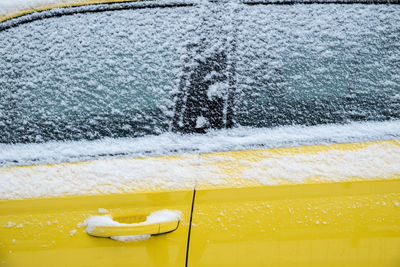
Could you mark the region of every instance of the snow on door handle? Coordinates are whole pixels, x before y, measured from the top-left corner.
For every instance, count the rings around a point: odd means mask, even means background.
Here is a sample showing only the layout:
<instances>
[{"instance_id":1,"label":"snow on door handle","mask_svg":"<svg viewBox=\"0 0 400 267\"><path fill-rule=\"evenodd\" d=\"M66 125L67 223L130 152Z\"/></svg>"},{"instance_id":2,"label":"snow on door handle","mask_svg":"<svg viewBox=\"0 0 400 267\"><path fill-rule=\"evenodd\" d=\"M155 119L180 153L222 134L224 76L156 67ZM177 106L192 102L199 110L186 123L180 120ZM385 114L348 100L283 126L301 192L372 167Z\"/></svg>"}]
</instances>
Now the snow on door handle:
<instances>
[{"instance_id":1,"label":"snow on door handle","mask_svg":"<svg viewBox=\"0 0 400 267\"><path fill-rule=\"evenodd\" d=\"M94 216L85 221L86 227L87 225L86 231L89 235L99 237L133 236L140 235L147 235L167 233L176 230L178 227L181 215L178 211L162 210L151 213L144 222L128 224L115 221L113 219L110 215L98 216Z\"/></svg>"}]
</instances>

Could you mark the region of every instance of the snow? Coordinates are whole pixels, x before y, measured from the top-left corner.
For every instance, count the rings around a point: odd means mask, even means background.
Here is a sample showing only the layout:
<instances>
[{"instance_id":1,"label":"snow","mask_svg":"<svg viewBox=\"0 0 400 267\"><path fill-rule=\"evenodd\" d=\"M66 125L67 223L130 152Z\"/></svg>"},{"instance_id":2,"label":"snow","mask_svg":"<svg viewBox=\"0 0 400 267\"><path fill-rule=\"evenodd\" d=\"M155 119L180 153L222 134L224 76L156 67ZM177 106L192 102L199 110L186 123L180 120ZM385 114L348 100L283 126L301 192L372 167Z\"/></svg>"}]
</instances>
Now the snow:
<instances>
[{"instance_id":1,"label":"snow","mask_svg":"<svg viewBox=\"0 0 400 267\"><path fill-rule=\"evenodd\" d=\"M79 195L91 195L121 193L143 192L169 190L177 190L192 189L194 185L194 174L199 158L195 155L184 155L165 159L160 157L117 159L107 159L76 163L72 164L66 163L61 163L53 165L48 164L25 167L0 168L0 199L17 199Z\"/></svg>"},{"instance_id":2,"label":"snow","mask_svg":"<svg viewBox=\"0 0 400 267\"><path fill-rule=\"evenodd\" d=\"M391 143L373 144L366 147L343 151L333 148L311 154L277 155L267 150L261 154L255 150L256 159L251 156L238 162L231 159L231 155L208 154L208 164L203 160L200 165L198 153L168 157L120 158L102 159L71 164L67 163L47 164L30 166L4 167L0 168L0 199L17 199L71 195L90 195L144 191L192 189L195 182L208 182L216 185L233 183L223 170L217 168L219 162L242 171L234 175L246 181L258 181L262 184L276 184L283 180L293 183L303 183L310 179L337 181L352 179L356 177L364 179L385 179L400 174L400 146ZM269 129L242 129L218 131L204 135L184 136L167 137L168 143L164 143L165 148L177 150L188 148L197 148L199 152L270 147L284 147L300 145L379 140L400 138L400 122L380 122L378 123L355 123L347 125L334 125L307 127L284 127ZM149 139L145 137L142 141L136 139L124 140L120 143L114 140L114 149L108 141L101 145L103 150L126 148L137 148L140 141L144 147L155 143L158 149L163 139ZM79 142L72 145L71 151L85 147ZM96 152L101 143L96 142ZM31 152L40 153L31 148Z\"/></svg>"},{"instance_id":3,"label":"snow","mask_svg":"<svg viewBox=\"0 0 400 267\"><path fill-rule=\"evenodd\" d=\"M84 223L87 227L85 231L90 234L98 226L111 226L132 225L155 224L170 221L180 220L182 214L178 211L164 210L159 210L161 211L156 211L147 216L145 221L143 222L131 224L120 223L116 221L114 221L112 216L110 215L97 216L93 216L86 220ZM119 241L123 242L134 241L138 241L145 240L151 237L151 235L133 235L129 236L113 236L110 238Z\"/></svg>"},{"instance_id":4,"label":"snow","mask_svg":"<svg viewBox=\"0 0 400 267\"><path fill-rule=\"evenodd\" d=\"M178 211L165 210L161 210L152 213L148 216L147 216L146 220L143 224L149 223L148 224L160 223L169 221L180 220L181 218L181 213Z\"/></svg>"},{"instance_id":5,"label":"snow","mask_svg":"<svg viewBox=\"0 0 400 267\"><path fill-rule=\"evenodd\" d=\"M53 6L58 5L62 5L66 4L84 2L77 0L0 0L0 15L11 14L17 13L21 10L38 9L36 8L45 7L51 5ZM243 2L249 3L253 3L257 2L260 3L265 2L269 3L278 2L311 2L314 0L261 0L263 1L257 0L247 0ZM367 2L371 2L371 0L358 0L358 2ZM373 2L388 2L387 0L383 0L377 1L376 0ZM336 2L347 2L350 0L339 0ZM323 0L318 2L325 2ZM327 1L332 1L330 0L324 0Z\"/></svg>"},{"instance_id":6,"label":"snow","mask_svg":"<svg viewBox=\"0 0 400 267\"><path fill-rule=\"evenodd\" d=\"M79 14L51 18L35 21L0 31L0 46L5 53L0 59L0 125L2 132L0 143L41 143L58 140L92 140L104 138L135 137L164 134L171 131L178 95L187 95L189 89L181 89L180 84L187 83L190 89L193 80L184 78L196 73L197 68L203 68L218 55L225 59L227 67L212 71L203 78L210 83L204 94L207 101L217 104L222 98L223 122L227 123L230 76L235 86L232 121L235 126L270 127L298 124L309 125L358 121L393 120L400 118L400 68L396 59L400 51L398 36L400 21L400 8L395 5L339 5L247 6L234 1L217 5L202 3L194 7L160 8ZM205 117L210 128L213 124L206 105L198 107L201 112L193 121L195 127L197 118ZM236 74L229 72L235 66ZM198 49L188 49L196 44ZM178 125L185 125L180 118Z\"/></svg>"},{"instance_id":7,"label":"snow","mask_svg":"<svg viewBox=\"0 0 400 267\"><path fill-rule=\"evenodd\" d=\"M151 134L159 134L168 130L173 102L169 97L176 86L175 75L179 62L179 50L186 37L181 29L181 24L190 24L191 14L180 8L172 14L168 9L144 9L140 13L127 10L95 14L79 14L33 22L9 29L1 32L0 45L3 51L8 51L0 59L0 95L0 127L2 127L1 143L14 143L41 142L53 140L66 140L97 139L101 137L136 137ZM10 83L14 89L10 91ZM76 31L83 34L76 35Z\"/></svg>"},{"instance_id":8,"label":"snow","mask_svg":"<svg viewBox=\"0 0 400 267\"><path fill-rule=\"evenodd\" d=\"M400 6L358 5L305 5L279 6L250 6L242 9L237 31L238 47L237 52L240 59L237 64L238 86L237 109L235 113L236 122L241 125L260 127L269 127L292 124L311 125L366 120L382 120L400 118L400 101L394 97L400 92L400 67L397 60L400 49L398 45L400 25Z\"/></svg>"},{"instance_id":9,"label":"snow","mask_svg":"<svg viewBox=\"0 0 400 267\"><path fill-rule=\"evenodd\" d=\"M0 0L0 17L2 16L1 15L17 13L18 11L28 9L34 9L40 7L47 6L51 4L61 4L77 2L76 0Z\"/></svg>"},{"instance_id":10,"label":"snow","mask_svg":"<svg viewBox=\"0 0 400 267\"><path fill-rule=\"evenodd\" d=\"M114 221L111 215L104 215L102 216L93 216L86 220L84 223L87 227L85 231L88 233L89 233L93 232L96 227L99 226L110 226L127 225Z\"/></svg>"},{"instance_id":11,"label":"snow","mask_svg":"<svg viewBox=\"0 0 400 267\"><path fill-rule=\"evenodd\" d=\"M208 122L206 118L202 116L199 116L196 121L196 126L194 127L198 128L202 128L208 124Z\"/></svg>"},{"instance_id":12,"label":"snow","mask_svg":"<svg viewBox=\"0 0 400 267\"><path fill-rule=\"evenodd\" d=\"M128 236L115 236L109 237L112 239L121 242L128 242L141 241L149 239L152 236L150 235L132 235Z\"/></svg>"},{"instance_id":13,"label":"snow","mask_svg":"<svg viewBox=\"0 0 400 267\"><path fill-rule=\"evenodd\" d=\"M50 163L83 161L99 158L141 157L159 155L168 155L199 152L204 153L222 151L280 147L323 144L400 139L400 120L383 122L354 122L346 124L333 124L313 126L286 126L270 128L239 127L232 129L210 131L205 134L196 134L186 135L167 133L157 136L149 136L137 138L119 138L115 139L107 138L91 141L48 142L40 144L0 144L0 166L24 165ZM94 168L93 173L104 161L85 163ZM0 173L7 174L12 169L0 169ZM65 165L56 165L57 169ZM89 171L89 167L82 170ZM11 186L4 184L4 188ZM37 166L38 169L46 167ZM1 183L5 180L0 178ZM110 172L115 168L111 167ZM138 173L137 169L134 173Z\"/></svg>"},{"instance_id":14,"label":"snow","mask_svg":"<svg viewBox=\"0 0 400 267\"><path fill-rule=\"evenodd\" d=\"M354 179L361 180L374 179L385 179L398 178L400 174L400 141L394 145L389 143L383 144L374 144L361 148L354 147L345 150L332 148L318 150L314 152L300 153L279 151L256 151L253 153L247 153L245 157L241 158L239 163L229 157L233 155L219 154L211 154L202 162L205 166L200 174L202 178L197 182L200 184L209 183L210 180L215 185L231 185L233 179L226 179L226 173L217 166L240 166L240 168L234 176L240 178L243 183L254 180L265 185L275 185L285 183L301 184L309 181L330 182L348 181Z\"/></svg>"},{"instance_id":15,"label":"snow","mask_svg":"<svg viewBox=\"0 0 400 267\"><path fill-rule=\"evenodd\" d=\"M208 89L207 95L210 100L211 100L216 97L218 98L218 97L220 98L226 95L229 87L229 85L223 82L217 82L210 85L210 87Z\"/></svg>"},{"instance_id":16,"label":"snow","mask_svg":"<svg viewBox=\"0 0 400 267\"><path fill-rule=\"evenodd\" d=\"M399 6L381 5L344 5L247 6L233 1L215 5L202 1L197 7L161 8L80 14L44 19L8 28L19 19L0 24L0 131L0 199L16 199L59 196L193 188L196 179L217 185L230 182L218 168L201 169L200 153L324 144L400 139L400 68L398 64L400 15ZM282 180L301 184L312 178L333 181L359 177L367 179L391 177L400 173L399 149L396 145L380 144L350 151L330 150L312 154L276 156L267 151L255 163L250 160L237 163L245 168L238 176L245 180L255 180L263 184L275 184ZM188 91L177 92L181 84L190 86L193 81L186 77L218 55L222 55L229 51L221 71L211 71L203 80L211 84L204 93L207 102L223 99L223 118L227 121L230 78L235 79L235 94L232 129L210 129L204 134L178 134L171 130L179 92L187 96ZM1 0L0 12L4 12L47 2ZM200 129L213 124L201 106L202 113L194 118L195 128ZM230 158L214 156L214 162L229 162ZM167 158L148 156L185 154ZM183 115L177 123L184 126ZM229 72L234 66L236 71L234 75Z\"/></svg>"}]
</instances>

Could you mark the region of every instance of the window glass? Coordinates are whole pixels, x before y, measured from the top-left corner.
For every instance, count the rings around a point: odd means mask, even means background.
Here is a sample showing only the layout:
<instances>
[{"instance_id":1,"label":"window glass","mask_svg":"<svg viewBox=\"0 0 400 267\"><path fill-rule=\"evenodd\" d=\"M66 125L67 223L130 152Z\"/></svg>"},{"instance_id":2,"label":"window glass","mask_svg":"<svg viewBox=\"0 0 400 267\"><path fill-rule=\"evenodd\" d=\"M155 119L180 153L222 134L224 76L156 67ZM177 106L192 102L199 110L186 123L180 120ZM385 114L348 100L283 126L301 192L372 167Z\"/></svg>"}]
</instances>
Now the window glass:
<instances>
[{"instance_id":1,"label":"window glass","mask_svg":"<svg viewBox=\"0 0 400 267\"><path fill-rule=\"evenodd\" d=\"M355 121L400 119L400 10L399 6L381 5L315 5L264 5L246 6L240 9L237 38L238 46L237 75L236 120L237 124L246 126L265 127L296 124L309 125Z\"/></svg>"},{"instance_id":2,"label":"window glass","mask_svg":"<svg viewBox=\"0 0 400 267\"><path fill-rule=\"evenodd\" d=\"M311 125L360 121L380 121L400 119L400 7L396 5L329 4L289 5L249 5L230 2L201 3L192 7L149 8L77 14L38 20L0 31L0 45L2 54L0 61L0 143L28 143L55 140L89 140L107 137L137 137L162 134L171 131L185 133L204 133L212 129L239 127L271 127L289 125Z\"/></svg>"},{"instance_id":3,"label":"window glass","mask_svg":"<svg viewBox=\"0 0 400 267\"><path fill-rule=\"evenodd\" d=\"M194 15L185 7L179 8L152 8L79 14L40 20L14 27L0 32L0 46L2 54L0 58L0 143L15 143L38 142L53 140L65 140L96 139L102 137L136 137L151 134L159 134L168 130L173 104L171 93L177 86L176 74L180 66L181 48L187 39L185 27Z\"/></svg>"}]
</instances>

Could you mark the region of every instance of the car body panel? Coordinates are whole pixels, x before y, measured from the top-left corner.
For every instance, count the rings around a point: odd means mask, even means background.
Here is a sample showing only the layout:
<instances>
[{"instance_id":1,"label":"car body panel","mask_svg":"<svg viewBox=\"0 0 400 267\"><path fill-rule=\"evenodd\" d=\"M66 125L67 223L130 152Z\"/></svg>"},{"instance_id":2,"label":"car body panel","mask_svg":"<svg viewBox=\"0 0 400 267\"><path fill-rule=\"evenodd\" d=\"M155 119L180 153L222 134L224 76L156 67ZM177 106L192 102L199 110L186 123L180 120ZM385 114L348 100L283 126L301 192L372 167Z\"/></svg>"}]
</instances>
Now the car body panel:
<instances>
[{"instance_id":1,"label":"car body panel","mask_svg":"<svg viewBox=\"0 0 400 267\"><path fill-rule=\"evenodd\" d=\"M193 214L189 252L189 266L370 266L399 266L400 262L400 180L343 182L314 184L269 186L228 189L206 189L197 191Z\"/></svg>"},{"instance_id":2,"label":"car body panel","mask_svg":"<svg viewBox=\"0 0 400 267\"><path fill-rule=\"evenodd\" d=\"M213 153L202 155L201 169L205 175L197 182L189 251L189 266L241 266L245 265L262 266L400 266L400 210L399 141L387 141L271 149L250 151ZM386 150L389 157L381 156ZM372 169L382 167L377 173ZM215 179L205 179L207 174ZM312 177L308 171L317 175ZM375 157L381 157L384 163ZM351 165L353 169L346 169Z\"/></svg>"},{"instance_id":3,"label":"car body panel","mask_svg":"<svg viewBox=\"0 0 400 267\"><path fill-rule=\"evenodd\" d=\"M125 264L183 265L185 261L193 192L189 187L196 188L193 210L188 261L189 266L218 265L241 265L248 263L260 265L305 266L327 265L334 266L342 265L353 266L378 263L382 266L395 266L399 261L400 237L400 185L399 168L400 144L398 140L383 141L221 152L126 159L104 159L87 162L50 164L46 165L6 167L1 168L1 178L15 180L17 186L3 189L1 207L1 259L5 266L25 266L29 261L37 266L54 264L62 258L65 265L85 266L103 263L118 266ZM115 218L131 216L131 222L143 221L146 214L163 209L180 210L183 214L182 222L176 231L165 235L153 236L148 240L126 243L88 236L80 226L92 215L99 215L99 208L104 208ZM108 177L109 184L100 179L101 183L93 183L91 190L76 191L67 181L75 177L75 183L91 177L93 171ZM63 182L57 186L68 188L77 195L67 197L51 195L52 185L57 180ZM22 189L28 192L27 196L34 196L29 187L41 193L41 198L17 200L22 197L5 191ZM93 166L112 166L105 172ZM48 195L40 187L45 185L48 180ZM342 172L336 172L348 167L348 163L355 168ZM125 190L130 193L115 192L116 187ZM274 168L279 168L281 172L267 172ZM109 176L113 171L117 180ZM54 180L49 179L49 173L54 175ZM184 186L179 189L180 179ZM120 173L131 174L126 177Z\"/></svg>"},{"instance_id":4,"label":"car body panel","mask_svg":"<svg viewBox=\"0 0 400 267\"><path fill-rule=\"evenodd\" d=\"M84 162L5 167L0 168L0 180L3 185L0 203L0 266L131 266L135 264L150 266L172 265L177 266L185 264L188 233L198 157L197 155L170 156L126 159L106 159ZM125 243L112 240L108 238L98 238L90 236L85 232L84 222L91 216L109 214L117 221L127 223L143 222L150 213L164 209L180 211L182 216L178 229L170 233L153 236L147 240Z\"/></svg>"},{"instance_id":5,"label":"car body panel","mask_svg":"<svg viewBox=\"0 0 400 267\"><path fill-rule=\"evenodd\" d=\"M193 195L193 190L129 194L115 194L96 196L86 196L43 199L0 201L0 248L1 266L130 266L134 265L159 266L184 266L186 258L186 251L191 208ZM85 231L84 221L91 216L109 214L116 220L125 223L136 223L142 221L152 212L165 209L179 211L182 215L178 228L174 232L152 236L146 240L127 242L121 242L106 238L100 238L89 236Z\"/></svg>"},{"instance_id":6,"label":"car body panel","mask_svg":"<svg viewBox=\"0 0 400 267\"><path fill-rule=\"evenodd\" d=\"M195 182L195 176L198 165L198 155L183 154L182 155L159 156L136 158L110 158L77 162L66 162L50 164L42 164L27 166L18 166L0 167L0 180L4 186L0 192L0 199L50 198L55 197L125 193L144 193L181 190L193 190Z\"/></svg>"},{"instance_id":7,"label":"car body panel","mask_svg":"<svg viewBox=\"0 0 400 267\"><path fill-rule=\"evenodd\" d=\"M238 151L232 151L201 154L200 163L201 167L199 170L200 174L195 189L208 189L272 185L317 183L346 181L363 181L367 179L400 179L400 140L384 140L379 141L344 143L275 148Z\"/></svg>"}]
</instances>

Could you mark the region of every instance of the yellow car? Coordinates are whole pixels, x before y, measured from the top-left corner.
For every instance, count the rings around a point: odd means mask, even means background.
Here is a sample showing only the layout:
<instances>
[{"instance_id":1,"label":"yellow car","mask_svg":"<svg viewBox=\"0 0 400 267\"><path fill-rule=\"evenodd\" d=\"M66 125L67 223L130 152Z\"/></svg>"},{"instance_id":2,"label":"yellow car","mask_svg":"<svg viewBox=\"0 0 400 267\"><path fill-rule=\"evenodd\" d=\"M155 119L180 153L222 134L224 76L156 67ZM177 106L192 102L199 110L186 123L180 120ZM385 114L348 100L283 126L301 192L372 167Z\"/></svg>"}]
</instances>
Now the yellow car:
<instances>
[{"instance_id":1,"label":"yellow car","mask_svg":"<svg viewBox=\"0 0 400 267\"><path fill-rule=\"evenodd\" d=\"M85 1L41 1L42 5L26 6L18 2L0 7L0 92L0 266L368 266L400 266L400 6L380 1L292 1L141 1Z\"/></svg>"}]
</instances>

